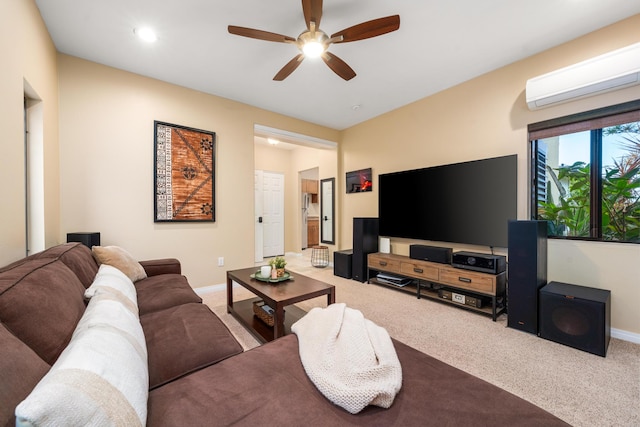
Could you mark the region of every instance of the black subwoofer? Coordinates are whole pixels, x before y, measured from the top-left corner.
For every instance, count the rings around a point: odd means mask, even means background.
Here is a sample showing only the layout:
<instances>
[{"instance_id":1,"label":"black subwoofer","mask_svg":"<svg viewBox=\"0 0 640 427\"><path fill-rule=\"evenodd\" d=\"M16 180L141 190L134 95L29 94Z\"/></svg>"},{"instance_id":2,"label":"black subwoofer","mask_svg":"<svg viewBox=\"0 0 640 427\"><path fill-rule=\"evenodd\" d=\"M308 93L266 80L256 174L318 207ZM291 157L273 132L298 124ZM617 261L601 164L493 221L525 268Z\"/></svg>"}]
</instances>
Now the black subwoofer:
<instances>
[{"instance_id":1,"label":"black subwoofer","mask_svg":"<svg viewBox=\"0 0 640 427\"><path fill-rule=\"evenodd\" d=\"M67 233L67 242L80 242L91 249L93 245L94 246L100 246L100 232L75 232L73 233Z\"/></svg>"},{"instance_id":2,"label":"black subwoofer","mask_svg":"<svg viewBox=\"0 0 640 427\"><path fill-rule=\"evenodd\" d=\"M352 262L353 250L345 250L341 251L334 251L334 275L345 278L351 279L352 275Z\"/></svg>"},{"instance_id":3,"label":"black subwoofer","mask_svg":"<svg viewBox=\"0 0 640 427\"><path fill-rule=\"evenodd\" d=\"M540 324L540 337L604 357L606 353L610 339L610 291L558 282L551 282L540 290L539 314Z\"/></svg>"}]
</instances>

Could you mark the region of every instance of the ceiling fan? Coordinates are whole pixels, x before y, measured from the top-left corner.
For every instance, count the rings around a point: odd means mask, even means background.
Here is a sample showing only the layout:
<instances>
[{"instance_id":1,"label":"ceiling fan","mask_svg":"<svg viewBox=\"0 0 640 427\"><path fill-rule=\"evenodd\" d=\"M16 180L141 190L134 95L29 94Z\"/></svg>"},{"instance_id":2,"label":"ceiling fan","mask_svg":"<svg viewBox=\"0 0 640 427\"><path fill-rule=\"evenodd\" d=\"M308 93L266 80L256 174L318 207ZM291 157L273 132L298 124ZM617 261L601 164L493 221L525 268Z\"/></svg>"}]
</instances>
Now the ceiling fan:
<instances>
[{"instance_id":1,"label":"ceiling fan","mask_svg":"<svg viewBox=\"0 0 640 427\"><path fill-rule=\"evenodd\" d=\"M282 81L287 77L298 67L305 57L322 57L323 61L339 76L347 81L356 76L355 71L341 59L326 50L330 45L336 43L345 43L379 36L399 29L400 21L399 15L395 15L364 22L335 33L330 36L320 29L322 15L323 0L302 0L302 7L307 29L296 38L256 29L229 25L228 30L231 34L268 41L295 44L301 52L290 61L274 76L273 80Z\"/></svg>"}]
</instances>

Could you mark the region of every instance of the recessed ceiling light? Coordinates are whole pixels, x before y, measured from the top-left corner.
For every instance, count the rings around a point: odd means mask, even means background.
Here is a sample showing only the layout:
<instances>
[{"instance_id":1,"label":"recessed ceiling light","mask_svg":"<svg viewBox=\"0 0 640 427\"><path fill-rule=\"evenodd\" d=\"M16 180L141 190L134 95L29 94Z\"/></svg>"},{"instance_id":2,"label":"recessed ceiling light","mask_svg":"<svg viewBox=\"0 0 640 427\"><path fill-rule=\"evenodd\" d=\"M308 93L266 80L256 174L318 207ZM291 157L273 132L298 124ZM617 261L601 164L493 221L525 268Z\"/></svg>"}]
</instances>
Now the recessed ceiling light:
<instances>
[{"instance_id":1,"label":"recessed ceiling light","mask_svg":"<svg viewBox=\"0 0 640 427\"><path fill-rule=\"evenodd\" d=\"M355 111L360 109L361 107L361 105L357 104L356 104L351 107L353 111L354 110Z\"/></svg>"},{"instance_id":2,"label":"recessed ceiling light","mask_svg":"<svg viewBox=\"0 0 640 427\"><path fill-rule=\"evenodd\" d=\"M276 139L272 138L267 138L268 143L272 145L276 145L280 142Z\"/></svg>"},{"instance_id":3,"label":"recessed ceiling light","mask_svg":"<svg viewBox=\"0 0 640 427\"><path fill-rule=\"evenodd\" d=\"M138 37L146 42L150 42L148 43L154 42L157 40L157 36L153 30L147 27L143 27L141 28L136 28L135 27L134 32Z\"/></svg>"}]
</instances>

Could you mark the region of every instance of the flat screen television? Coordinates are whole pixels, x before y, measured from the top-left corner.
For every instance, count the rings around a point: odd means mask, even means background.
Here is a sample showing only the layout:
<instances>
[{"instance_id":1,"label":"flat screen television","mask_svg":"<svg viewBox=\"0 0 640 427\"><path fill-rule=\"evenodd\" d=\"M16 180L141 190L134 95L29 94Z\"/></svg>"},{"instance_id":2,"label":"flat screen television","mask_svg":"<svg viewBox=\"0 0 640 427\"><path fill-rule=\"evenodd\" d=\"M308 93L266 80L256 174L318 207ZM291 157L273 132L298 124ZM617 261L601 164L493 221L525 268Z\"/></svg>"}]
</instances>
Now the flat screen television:
<instances>
[{"instance_id":1,"label":"flat screen television","mask_svg":"<svg viewBox=\"0 0 640 427\"><path fill-rule=\"evenodd\" d=\"M517 155L499 157L379 175L379 232L381 236L457 243L507 248L508 219L517 219Z\"/></svg>"}]
</instances>

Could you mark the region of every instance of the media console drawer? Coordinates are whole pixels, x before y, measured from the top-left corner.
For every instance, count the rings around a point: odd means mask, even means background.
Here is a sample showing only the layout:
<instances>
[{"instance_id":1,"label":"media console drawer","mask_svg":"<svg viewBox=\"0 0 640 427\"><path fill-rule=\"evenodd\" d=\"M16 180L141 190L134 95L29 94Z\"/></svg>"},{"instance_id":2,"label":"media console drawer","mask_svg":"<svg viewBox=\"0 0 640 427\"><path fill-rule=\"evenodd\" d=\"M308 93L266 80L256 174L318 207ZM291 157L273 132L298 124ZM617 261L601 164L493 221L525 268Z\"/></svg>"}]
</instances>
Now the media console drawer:
<instances>
[{"instance_id":1,"label":"media console drawer","mask_svg":"<svg viewBox=\"0 0 640 427\"><path fill-rule=\"evenodd\" d=\"M397 259L390 255L386 255L377 253L373 253L368 255L368 264L369 268L372 268L387 271L385 272L390 272L401 273L401 261Z\"/></svg>"},{"instance_id":2,"label":"media console drawer","mask_svg":"<svg viewBox=\"0 0 640 427\"><path fill-rule=\"evenodd\" d=\"M402 274L418 278L437 281L439 277L439 271L437 267L429 266L424 263L416 262L401 262L400 267L400 271Z\"/></svg>"},{"instance_id":3,"label":"media console drawer","mask_svg":"<svg viewBox=\"0 0 640 427\"><path fill-rule=\"evenodd\" d=\"M445 284L451 285L459 288L491 294L495 294L495 278L490 276L477 274L476 273L461 269L440 269L440 275L439 282Z\"/></svg>"}]
</instances>

